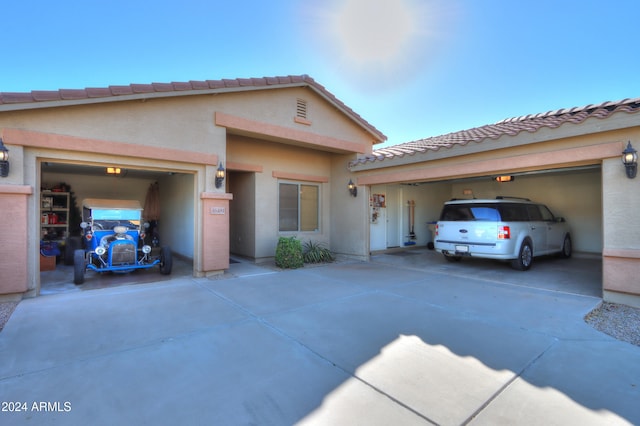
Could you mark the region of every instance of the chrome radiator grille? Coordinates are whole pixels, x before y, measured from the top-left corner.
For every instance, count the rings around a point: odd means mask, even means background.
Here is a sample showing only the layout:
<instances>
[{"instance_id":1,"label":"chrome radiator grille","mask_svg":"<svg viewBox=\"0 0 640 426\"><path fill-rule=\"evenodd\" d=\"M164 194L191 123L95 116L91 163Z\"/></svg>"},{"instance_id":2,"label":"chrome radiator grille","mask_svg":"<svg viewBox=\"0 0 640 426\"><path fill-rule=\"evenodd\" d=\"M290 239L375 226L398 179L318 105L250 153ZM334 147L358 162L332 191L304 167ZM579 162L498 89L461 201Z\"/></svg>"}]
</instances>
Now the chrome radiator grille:
<instances>
[{"instance_id":1,"label":"chrome radiator grille","mask_svg":"<svg viewBox=\"0 0 640 426\"><path fill-rule=\"evenodd\" d=\"M136 263L136 249L133 244L125 243L120 244L112 244L110 248L111 248L111 264L114 266L127 265L131 265Z\"/></svg>"}]
</instances>

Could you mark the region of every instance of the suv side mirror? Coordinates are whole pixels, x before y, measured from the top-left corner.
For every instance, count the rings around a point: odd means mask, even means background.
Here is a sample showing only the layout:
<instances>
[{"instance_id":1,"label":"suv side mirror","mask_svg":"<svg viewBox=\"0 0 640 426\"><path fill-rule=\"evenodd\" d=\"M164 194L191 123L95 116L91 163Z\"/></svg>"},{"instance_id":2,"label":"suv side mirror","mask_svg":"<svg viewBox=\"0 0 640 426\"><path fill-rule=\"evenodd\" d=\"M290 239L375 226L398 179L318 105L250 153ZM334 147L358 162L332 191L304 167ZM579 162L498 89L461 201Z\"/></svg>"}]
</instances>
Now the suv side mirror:
<instances>
[{"instance_id":1,"label":"suv side mirror","mask_svg":"<svg viewBox=\"0 0 640 426\"><path fill-rule=\"evenodd\" d=\"M80 226L83 230L86 229L89 225L88 223L83 221L84 222L81 222Z\"/></svg>"}]
</instances>

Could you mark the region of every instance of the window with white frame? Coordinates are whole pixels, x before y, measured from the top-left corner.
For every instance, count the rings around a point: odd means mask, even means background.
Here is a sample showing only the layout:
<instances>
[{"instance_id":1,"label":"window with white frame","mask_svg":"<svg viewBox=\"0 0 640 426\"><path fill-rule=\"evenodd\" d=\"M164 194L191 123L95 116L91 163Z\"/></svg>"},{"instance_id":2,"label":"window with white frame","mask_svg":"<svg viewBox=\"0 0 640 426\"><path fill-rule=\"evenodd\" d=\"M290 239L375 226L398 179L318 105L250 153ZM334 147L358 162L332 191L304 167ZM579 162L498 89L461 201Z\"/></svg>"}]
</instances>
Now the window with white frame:
<instances>
[{"instance_id":1,"label":"window with white frame","mask_svg":"<svg viewBox=\"0 0 640 426\"><path fill-rule=\"evenodd\" d=\"M315 232L319 231L319 202L320 186L316 184L312 184L289 182L279 182L279 232L285 232L289 231L298 232Z\"/></svg>"}]
</instances>

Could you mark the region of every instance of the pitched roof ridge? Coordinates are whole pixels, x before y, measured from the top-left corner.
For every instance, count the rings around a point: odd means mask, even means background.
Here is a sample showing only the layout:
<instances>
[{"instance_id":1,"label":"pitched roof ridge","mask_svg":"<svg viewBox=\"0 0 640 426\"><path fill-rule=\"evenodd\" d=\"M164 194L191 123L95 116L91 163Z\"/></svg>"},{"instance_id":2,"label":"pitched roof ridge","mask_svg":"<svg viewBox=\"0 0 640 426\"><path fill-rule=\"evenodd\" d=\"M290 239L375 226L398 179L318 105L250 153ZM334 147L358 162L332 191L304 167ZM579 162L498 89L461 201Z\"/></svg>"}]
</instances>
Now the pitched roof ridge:
<instances>
[{"instance_id":1,"label":"pitched roof ridge","mask_svg":"<svg viewBox=\"0 0 640 426\"><path fill-rule=\"evenodd\" d=\"M533 118L544 117L557 116L565 114L573 114L585 111L591 112L602 108L611 110L624 105L633 104L640 104L640 97L636 98L627 98L617 101L605 101L598 104L591 104L569 108L563 108L536 114L532 114L521 116L506 118L493 124L501 124L509 122L517 122L529 120Z\"/></svg>"},{"instance_id":2,"label":"pitched roof ridge","mask_svg":"<svg viewBox=\"0 0 640 426\"><path fill-rule=\"evenodd\" d=\"M102 98L151 94L166 94L172 92L219 90L244 90L244 88L267 88L275 86L297 86L306 85L310 87L343 112L358 122L378 139L383 141L388 138L370 123L340 100L323 86L306 74L269 77L253 78L227 78L212 80L163 83L133 83L126 85L113 85L106 87L89 87L81 89L35 90L28 92L0 92L0 105L35 104L46 102L73 101L88 100L96 101Z\"/></svg>"},{"instance_id":3,"label":"pitched roof ridge","mask_svg":"<svg viewBox=\"0 0 640 426\"><path fill-rule=\"evenodd\" d=\"M304 82L308 76L304 75L300 76L290 76L267 77L257 78L242 78L210 80L203 81L193 80L186 82L177 82L163 83L159 82L145 83L133 83L122 85L112 85L105 87L88 87L80 89L76 88L75 89L63 88L51 90L34 90L26 92L0 92L0 104L9 102L4 102L5 98L18 99L27 99L29 94L48 94L47 99L53 98L53 94L59 94L67 92L87 93L89 91L102 91L101 95L107 97L109 91L111 96L117 96L123 93L129 94L134 93L147 93L173 91L213 89L224 87L265 86L269 85L290 84L294 82Z\"/></svg>"},{"instance_id":4,"label":"pitched roof ridge","mask_svg":"<svg viewBox=\"0 0 640 426\"><path fill-rule=\"evenodd\" d=\"M363 156L351 162L350 165L360 164L368 162L382 161L386 159L430 151L437 151L442 148L450 148L454 146L463 146L473 142L480 143L489 139L496 140L503 136L516 136L523 132L534 133L544 127L555 129L566 123L579 124L591 117L603 119L616 112L636 113L640 112L640 98L626 98L619 101L610 101L578 107L553 110L543 113L533 114L502 120L496 123L448 133L443 135L433 136L386 147L373 151L371 155Z\"/></svg>"}]
</instances>

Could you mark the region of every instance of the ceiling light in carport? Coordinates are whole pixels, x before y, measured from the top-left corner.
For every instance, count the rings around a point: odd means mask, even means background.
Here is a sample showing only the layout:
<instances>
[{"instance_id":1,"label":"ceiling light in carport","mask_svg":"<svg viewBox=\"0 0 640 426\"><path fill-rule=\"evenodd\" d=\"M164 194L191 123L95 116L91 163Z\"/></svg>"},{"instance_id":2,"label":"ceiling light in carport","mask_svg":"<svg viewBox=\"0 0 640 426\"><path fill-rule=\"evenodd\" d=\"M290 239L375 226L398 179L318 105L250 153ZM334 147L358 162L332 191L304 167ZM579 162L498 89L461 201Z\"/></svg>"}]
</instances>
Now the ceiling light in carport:
<instances>
[{"instance_id":1,"label":"ceiling light in carport","mask_svg":"<svg viewBox=\"0 0 640 426\"><path fill-rule=\"evenodd\" d=\"M113 175L117 175L121 174L121 168L117 167L107 167L106 171L108 175L109 174Z\"/></svg>"}]
</instances>

